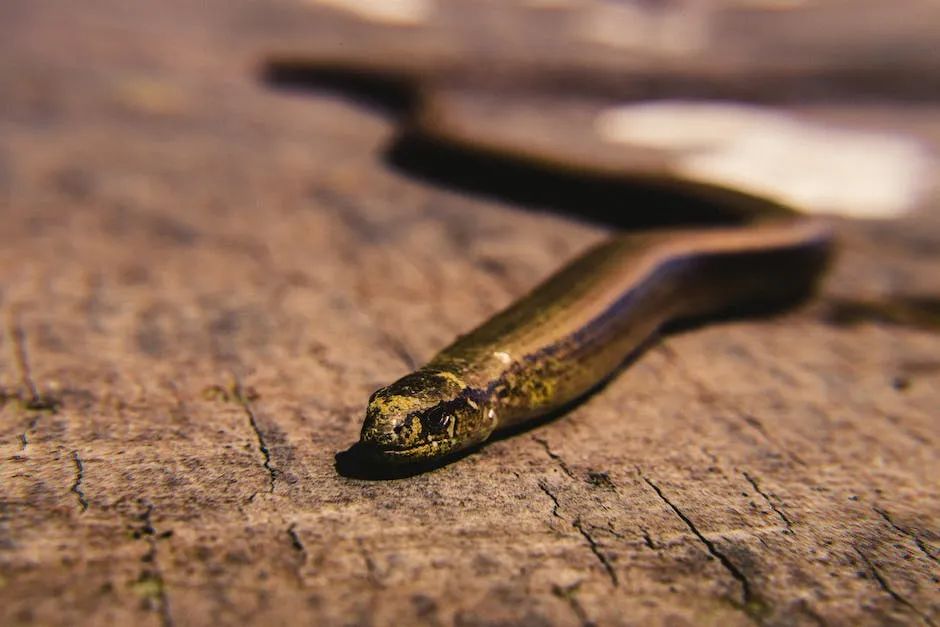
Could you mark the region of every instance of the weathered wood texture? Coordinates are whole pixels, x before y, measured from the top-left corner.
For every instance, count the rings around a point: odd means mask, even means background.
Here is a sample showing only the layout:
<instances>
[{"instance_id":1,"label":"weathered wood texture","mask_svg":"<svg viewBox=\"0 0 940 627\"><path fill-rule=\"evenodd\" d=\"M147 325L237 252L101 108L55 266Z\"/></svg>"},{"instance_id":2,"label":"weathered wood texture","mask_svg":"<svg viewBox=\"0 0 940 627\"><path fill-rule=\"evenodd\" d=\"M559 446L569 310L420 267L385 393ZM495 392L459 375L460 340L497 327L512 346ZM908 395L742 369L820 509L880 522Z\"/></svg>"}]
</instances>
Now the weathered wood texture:
<instances>
[{"instance_id":1,"label":"weathered wood texture","mask_svg":"<svg viewBox=\"0 0 940 627\"><path fill-rule=\"evenodd\" d=\"M17 1L0 6L0 302L3 324L0 377L0 624L579 624L940 624L940 417L940 343L936 305L940 294L940 203L892 224L843 224L843 252L818 301L780 318L722 323L667 337L597 395L560 420L487 446L477 454L428 474L383 483L345 478L334 470L334 454L356 440L366 397L548 274L562 260L603 235L598 227L436 188L389 169L378 155L393 130L388 121L333 95L280 93L264 87L254 71L263 49L277 41L279 8L231 3L166 8ZM819 114L906 128L940 147L940 107L925 104L860 108L817 106ZM324 12L322 31L347 19Z\"/></svg>"}]
</instances>

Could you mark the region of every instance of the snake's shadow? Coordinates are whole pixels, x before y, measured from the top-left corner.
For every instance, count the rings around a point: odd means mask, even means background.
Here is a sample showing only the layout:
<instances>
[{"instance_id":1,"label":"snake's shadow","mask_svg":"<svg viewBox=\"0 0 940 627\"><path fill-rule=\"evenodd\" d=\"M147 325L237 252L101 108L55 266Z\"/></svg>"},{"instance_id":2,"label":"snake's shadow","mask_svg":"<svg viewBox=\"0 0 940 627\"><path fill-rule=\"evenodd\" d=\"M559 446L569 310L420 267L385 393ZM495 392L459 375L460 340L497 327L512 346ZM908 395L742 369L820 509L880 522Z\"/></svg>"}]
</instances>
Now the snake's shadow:
<instances>
[{"instance_id":1,"label":"snake's shadow","mask_svg":"<svg viewBox=\"0 0 940 627\"><path fill-rule=\"evenodd\" d=\"M714 198L703 194L700 186L683 187L676 181L664 183L627 174L607 173L566 165L535 161L470 142L451 141L440 135L433 136L409 123L422 102L419 78L407 73L359 66L288 59L271 59L262 69L262 78L269 85L283 89L334 93L399 122L399 132L383 152L384 162L396 172L440 187L511 204L529 211L549 211L611 228L627 230L675 226L728 224L740 221L740 213L732 209L727 197Z\"/></svg>"},{"instance_id":2,"label":"snake's shadow","mask_svg":"<svg viewBox=\"0 0 940 627\"><path fill-rule=\"evenodd\" d=\"M401 121L399 132L382 156L388 166L399 173L444 188L493 199L530 210L554 212L619 230L731 224L742 221L739 209L724 195L702 194L702 188L652 182L626 174L620 175L534 161L469 142L457 142L413 128L407 121L421 102L418 80L407 75L355 66L319 65L308 61L272 60L264 69L264 80L277 87L335 92ZM474 453L487 444L541 426L564 415L598 391L660 338L656 336L636 349L615 372L578 399L537 420L497 432L485 443L434 462L395 466L374 463L359 443L336 455L336 470L342 475L356 479L381 480L405 478L443 466ZM662 331L668 333L694 328L707 321L767 315L802 301L805 294L796 296L791 303L762 304L731 310L704 318L678 321Z\"/></svg>"}]
</instances>

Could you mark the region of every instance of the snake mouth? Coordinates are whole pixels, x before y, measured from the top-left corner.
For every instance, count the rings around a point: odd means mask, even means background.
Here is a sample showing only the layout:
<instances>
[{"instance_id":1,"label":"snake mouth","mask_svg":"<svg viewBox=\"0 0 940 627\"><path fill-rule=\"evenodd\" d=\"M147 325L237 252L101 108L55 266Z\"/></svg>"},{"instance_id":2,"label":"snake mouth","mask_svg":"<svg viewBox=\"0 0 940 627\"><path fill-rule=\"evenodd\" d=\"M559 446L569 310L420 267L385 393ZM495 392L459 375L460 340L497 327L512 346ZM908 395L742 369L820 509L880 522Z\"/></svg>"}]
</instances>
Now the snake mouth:
<instances>
[{"instance_id":1,"label":"snake mouth","mask_svg":"<svg viewBox=\"0 0 940 627\"><path fill-rule=\"evenodd\" d=\"M445 441L433 441L415 446L405 447L392 447L371 442L361 441L360 445L364 454L371 460L375 462L399 465L424 462L438 459L447 455L456 449L452 442L444 440Z\"/></svg>"}]
</instances>

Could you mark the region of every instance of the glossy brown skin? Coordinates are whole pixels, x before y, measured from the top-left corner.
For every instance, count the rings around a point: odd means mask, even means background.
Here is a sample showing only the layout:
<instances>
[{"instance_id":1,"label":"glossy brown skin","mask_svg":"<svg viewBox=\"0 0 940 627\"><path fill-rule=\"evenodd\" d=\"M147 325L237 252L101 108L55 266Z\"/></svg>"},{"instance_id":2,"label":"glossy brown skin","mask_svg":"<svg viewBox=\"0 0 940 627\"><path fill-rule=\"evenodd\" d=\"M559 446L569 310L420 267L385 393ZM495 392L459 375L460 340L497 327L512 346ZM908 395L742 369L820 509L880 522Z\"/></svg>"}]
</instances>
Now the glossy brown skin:
<instances>
[{"instance_id":1,"label":"glossy brown skin","mask_svg":"<svg viewBox=\"0 0 940 627\"><path fill-rule=\"evenodd\" d=\"M792 302L810 291L827 263L832 235L822 223L806 220L781 220L742 228L664 231L651 235L618 235L588 250L514 304L451 344L420 369L376 392L370 399L359 443L377 460L391 464L435 461L486 440L495 431L553 412L589 392L607 379L653 335L665 325L680 320L716 315L743 307L762 309Z\"/></svg>"}]
</instances>

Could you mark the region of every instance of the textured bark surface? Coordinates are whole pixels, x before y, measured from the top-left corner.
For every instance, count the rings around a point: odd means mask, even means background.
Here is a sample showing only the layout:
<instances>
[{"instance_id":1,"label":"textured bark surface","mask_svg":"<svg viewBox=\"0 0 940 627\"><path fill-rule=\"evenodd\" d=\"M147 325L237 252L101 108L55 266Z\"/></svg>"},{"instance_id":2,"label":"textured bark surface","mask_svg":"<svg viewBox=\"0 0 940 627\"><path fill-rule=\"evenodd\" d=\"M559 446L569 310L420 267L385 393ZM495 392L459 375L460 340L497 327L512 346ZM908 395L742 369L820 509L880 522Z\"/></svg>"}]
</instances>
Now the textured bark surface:
<instances>
[{"instance_id":1,"label":"textured bark surface","mask_svg":"<svg viewBox=\"0 0 940 627\"><path fill-rule=\"evenodd\" d=\"M307 10L311 47L369 28L336 11L237 2L134 10L124 3L13 2L0 6L0 314L0 623L187 625L221 623L540 625L599 624L939 624L940 620L940 305L940 200L897 223L841 225L842 254L815 302L777 318L719 323L666 337L596 395L559 420L496 442L457 463L408 479L369 482L337 475L333 455L356 441L366 397L517 296L605 231L576 220L442 189L386 165L380 154L395 130L388 120L331 92L287 93L266 88L256 73L265 49L303 45L303 24L286 16ZM940 148L940 108L926 101L904 106L814 105L809 114L915 133ZM476 3L455 3L451 20L429 35L373 35L377 46L440 47ZM507 9L506 24L529 23L519 8ZM580 64L622 56L587 50Z\"/></svg>"}]
</instances>

